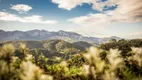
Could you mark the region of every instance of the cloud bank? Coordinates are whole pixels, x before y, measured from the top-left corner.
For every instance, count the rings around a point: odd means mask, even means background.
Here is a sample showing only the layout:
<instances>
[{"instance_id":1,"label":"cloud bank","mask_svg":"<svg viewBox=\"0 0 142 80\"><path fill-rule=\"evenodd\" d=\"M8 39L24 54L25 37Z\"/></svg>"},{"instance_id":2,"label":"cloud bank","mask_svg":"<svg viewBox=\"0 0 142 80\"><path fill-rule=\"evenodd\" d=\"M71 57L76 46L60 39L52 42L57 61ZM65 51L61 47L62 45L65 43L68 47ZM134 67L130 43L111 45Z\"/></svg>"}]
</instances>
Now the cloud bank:
<instances>
[{"instance_id":1,"label":"cloud bank","mask_svg":"<svg viewBox=\"0 0 142 80\"><path fill-rule=\"evenodd\" d=\"M0 20L3 21L16 21L24 23L32 23L45 24L55 24L58 22L55 20L43 20L42 17L43 16L35 15L23 17L18 16L14 14L11 14L7 12L0 12Z\"/></svg>"}]
</instances>

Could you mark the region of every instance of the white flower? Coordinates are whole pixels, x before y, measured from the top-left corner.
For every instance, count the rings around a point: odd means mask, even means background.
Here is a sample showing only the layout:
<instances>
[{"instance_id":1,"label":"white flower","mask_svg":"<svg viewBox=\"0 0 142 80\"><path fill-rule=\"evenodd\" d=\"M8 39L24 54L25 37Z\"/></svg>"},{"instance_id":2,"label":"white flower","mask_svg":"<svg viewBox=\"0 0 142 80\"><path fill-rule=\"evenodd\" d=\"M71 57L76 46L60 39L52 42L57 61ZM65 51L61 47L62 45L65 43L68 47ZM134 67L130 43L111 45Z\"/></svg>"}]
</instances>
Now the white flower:
<instances>
[{"instance_id":1,"label":"white flower","mask_svg":"<svg viewBox=\"0 0 142 80\"><path fill-rule=\"evenodd\" d=\"M38 67L30 62L23 62L20 67L22 67L20 68L24 71L23 72L21 75L22 80L35 80L35 79L39 80L42 73L42 70Z\"/></svg>"},{"instance_id":2,"label":"white flower","mask_svg":"<svg viewBox=\"0 0 142 80\"><path fill-rule=\"evenodd\" d=\"M25 59L28 60L32 60L33 56L29 54L28 54Z\"/></svg>"},{"instance_id":3,"label":"white flower","mask_svg":"<svg viewBox=\"0 0 142 80\"><path fill-rule=\"evenodd\" d=\"M122 58L120 56L121 51L120 51L117 49L110 49L110 51L108 52L110 52L107 57L109 61L110 65L110 69L112 70L116 70L114 69L118 68L122 67L124 62Z\"/></svg>"},{"instance_id":4,"label":"white flower","mask_svg":"<svg viewBox=\"0 0 142 80\"><path fill-rule=\"evenodd\" d=\"M133 47L131 48L133 53L137 54L142 55L142 48L139 48Z\"/></svg>"},{"instance_id":5,"label":"white flower","mask_svg":"<svg viewBox=\"0 0 142 80\"><path fill-rule=\"evenodd\" d=\"M67 67L67 65L68 65L66 61L63 61L59 64L63 67Z\"/></svg>"},{"instance_id":6,"label":"white flower","mask_svg":"<svg viewBox=\"0 0 142 80\"><path fill-rule=\"evenodd\" d=\"M142 67L142 48L138 48L132 47L131 50L132 48L132 52L135 54L131 57L132 59L133 60L137 61L139 66Z\"/></svg>"},{"instance_id":7,"label":"white flower","mask_svg":"<svg viewBox=\"0 0 142 80\"><path fill-rule=\"evenodd\" d=\"M89 70L89 65L84 65L84 72L85 70L84 74L87 75L90 73Z\"/></svg>"},{"instance_id":8,"label":"white flower","mask_svg":"<svg viewBox=\"0 0 142 80\"><path fill-rule=\"evenodd\" d=\"M42 75L40 80L53 80L53 77L49 75Z\"/></svg>"}]
</instances>

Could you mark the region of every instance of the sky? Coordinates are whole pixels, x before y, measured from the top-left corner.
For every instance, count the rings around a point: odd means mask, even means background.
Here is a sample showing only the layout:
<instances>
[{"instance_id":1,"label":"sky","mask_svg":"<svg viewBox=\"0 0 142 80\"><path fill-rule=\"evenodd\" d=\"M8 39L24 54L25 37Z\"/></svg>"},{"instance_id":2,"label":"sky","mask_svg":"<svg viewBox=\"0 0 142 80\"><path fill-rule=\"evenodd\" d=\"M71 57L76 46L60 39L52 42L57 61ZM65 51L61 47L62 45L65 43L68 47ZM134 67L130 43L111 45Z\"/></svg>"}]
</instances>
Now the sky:
<instances>
[{"instance_id":1,"label":"sky","mask_svg":"<svg viewBox=\"0 0 142 80\"><path fill-rule=\"evenodd\" d=\"M29 30L38 29L42 30L42 29L50 31L57 31L61 30L68 31L76 32L86 36L102 37L117 36L119 37L132 39L135 38L142 38L142 4L141 0L0 0L0 29L8 31L12 31L16 30L25 31Z\"/></svg>"}]
</instances>

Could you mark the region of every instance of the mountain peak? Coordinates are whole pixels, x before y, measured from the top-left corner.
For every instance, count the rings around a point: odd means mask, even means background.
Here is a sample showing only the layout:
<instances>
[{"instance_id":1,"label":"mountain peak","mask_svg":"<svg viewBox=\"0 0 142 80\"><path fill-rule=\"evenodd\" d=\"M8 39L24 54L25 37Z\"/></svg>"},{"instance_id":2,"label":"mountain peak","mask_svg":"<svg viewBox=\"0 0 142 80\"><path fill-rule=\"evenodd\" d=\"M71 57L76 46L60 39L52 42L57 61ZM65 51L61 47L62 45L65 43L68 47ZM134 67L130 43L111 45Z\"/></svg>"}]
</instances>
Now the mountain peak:
<instances>
[{"instance_id":1,"label":"mountain peak","mask_svg":"<svg viewBox=\"0 0 142 80\"><path fill-rule=\"evenodd\" d=\"M57 32L64 32L66 31L60 30Z\"/></svg>"},{"instance_id":2,"label":"mountain peak","mask_svg":"<svg viewBox=\"0 0 142 80\"><path fill-rule=\"evenodd\" d=\"M116 36L111 36L111 38L119 38Z\"/></svg>"},{"instance_id":3,"label":"mountain peak","mask_svg":"<svg viewBox=\"0 0 142 80\"><path fill-rule=\"evenodd\" d=\"M43 29L40 31L47 32L49 31Z\"/></svg>"},{"instance_id":4,"label":"mountain peak","mask_svg":"<svg viewBox=\"0 0 142 80\"><path fill-rule=\"evenodd\" d=\"M59 32L59 34L66 34L71 35L82 36L82 35L75 32L65 31L61 30L57 32Z\"/></svg>"},{"instance_id":5,"label":"mountain peak","mask_svg":"<svg viewBox=\"0 0 142 80\"><path fill-rule=\"evenodd\" d=\"M0 32L5 32L5 31L0 29Z\"/></svg>"}]
</instances>

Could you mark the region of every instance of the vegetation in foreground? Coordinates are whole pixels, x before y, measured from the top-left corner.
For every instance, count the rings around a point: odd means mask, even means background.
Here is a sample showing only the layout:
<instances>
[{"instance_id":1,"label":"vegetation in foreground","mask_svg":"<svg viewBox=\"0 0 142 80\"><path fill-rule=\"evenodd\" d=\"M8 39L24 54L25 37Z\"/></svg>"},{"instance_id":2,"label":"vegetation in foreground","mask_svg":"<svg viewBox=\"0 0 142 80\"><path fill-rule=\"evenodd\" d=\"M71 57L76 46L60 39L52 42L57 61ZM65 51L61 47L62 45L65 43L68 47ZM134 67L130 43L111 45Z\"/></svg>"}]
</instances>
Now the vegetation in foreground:
<instances>
[{"instance_id":1,"label":"vegetation in foreground","mask_svg":"<svg viewBox=\"0 0 142 80\"><path fill-rule=\"evenodd\" d=\"M121 45L120 47L120 42L111 42L113 43L102 44L100 48L92 47L86 51L84 52L72 55L70 58L65 58L70 55L72 54L66 54L68 55L61 58L62 57L55 57L53 58L55 59L50 59L37 51L36 49L34 53L29 50L26 46L25 44L21 44L18 48L13 48L15 47L11 44L5 44L1 47L0 48L0 80L141 80L142 78L142 47L140 42L137 44L132 42L128 44L135 45L133 46L127 46L128 42L124 44L124 41L121 41L122 44L123 42L123 46ZM51 65L51 61L51 60L56 63L52 64ZM130 47L130 50L126 49ZM128 55L123 55L124 53ZM126 46L125 48L124 46L125 44ZM125 52L125 50L129 50ZM114 49L109 49L112 48Z\"/></svg>"}]
</instances>

